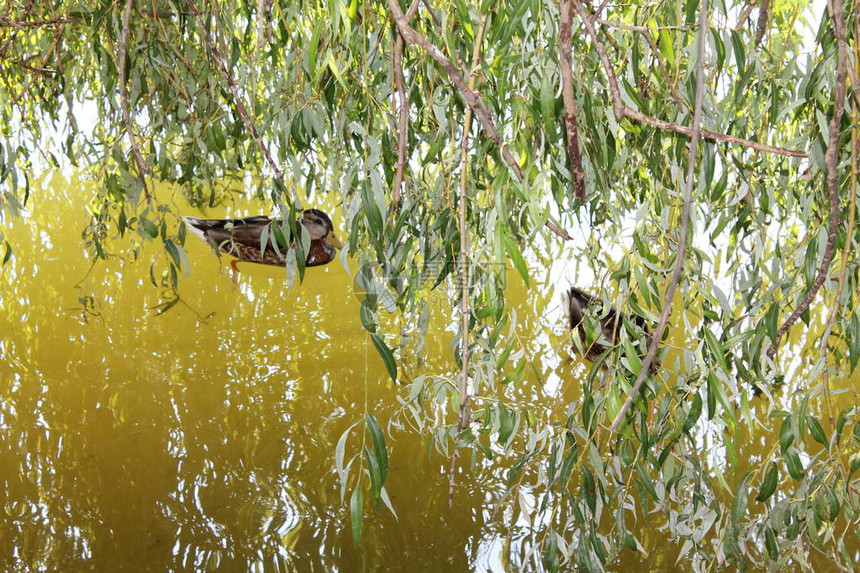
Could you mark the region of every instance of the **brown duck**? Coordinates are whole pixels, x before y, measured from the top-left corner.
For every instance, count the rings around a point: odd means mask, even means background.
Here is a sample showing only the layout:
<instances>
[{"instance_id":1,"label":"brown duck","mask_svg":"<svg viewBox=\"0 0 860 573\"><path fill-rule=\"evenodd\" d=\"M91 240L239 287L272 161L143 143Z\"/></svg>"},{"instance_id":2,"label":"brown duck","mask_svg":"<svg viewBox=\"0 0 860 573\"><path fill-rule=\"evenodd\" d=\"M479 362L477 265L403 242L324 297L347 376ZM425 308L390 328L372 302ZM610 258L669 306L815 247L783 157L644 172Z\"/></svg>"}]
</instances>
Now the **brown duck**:
<instances>
[{"instance_id":1,"label":"brown duck","mask_svg":"<svg viewBox=\"0 0 860 573\"><path fill-rule=\"evenodd\" d=\"M618 343L620 331L625 317L641 328L646 333L650 344L650 336L645 319L637 314L628 315L618 313L614 307L604 308L605 304L602 299L591 295L576 287L572 287L563 294L563 306L569 321L568 325L571 330L577 329L584 345L587 340L584 322L586 316L590 311L594 315L600 317L601 335L585 349L584 357L591 361L595 361L599 356ZM657 367L652 363L652 371Z\"/></svg>"},{"instance_id":2,"label":"brown duck","mask_svg":"<svg viewBox=\"0 0 860 573\"><path fill-rule=\"evenodd\" d=\"M240 261L244 261L271 265L286 266L286 252L276 250L273 245L274 235L265 241L265 250L260 250L264 231L274 225L282 225L282 219L275 219L264 216L259 216L240 219L201 219L187 216L182 218L192 233L205 240L224 253L235 257ZM308 233L311 240L306 261L307 267L324 265L332 261L336 254L336 250L343 247L341 241L335 236L331 220L327 214L317 209L305 209L297 221ZM230 264L236 270L236 260Z\"/></svg>"}]
</instances>

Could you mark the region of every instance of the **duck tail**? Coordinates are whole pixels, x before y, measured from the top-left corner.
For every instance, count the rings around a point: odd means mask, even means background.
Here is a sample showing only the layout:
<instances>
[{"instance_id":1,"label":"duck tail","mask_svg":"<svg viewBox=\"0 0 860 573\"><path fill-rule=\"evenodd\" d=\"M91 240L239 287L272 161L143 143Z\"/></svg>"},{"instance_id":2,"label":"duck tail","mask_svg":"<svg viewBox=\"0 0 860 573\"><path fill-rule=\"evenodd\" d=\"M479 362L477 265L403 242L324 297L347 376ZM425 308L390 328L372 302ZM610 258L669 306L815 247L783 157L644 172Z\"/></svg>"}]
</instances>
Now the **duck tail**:
<instances>
[{"instance_id":1,"label":"duck tail","mask_svg":"<svg viewBox=\"0 0 860 573\"><path fill-rule=\"evenodd\" d=\"M562 305L565 316L568 320L568 326L571 330L581 324L587 312L587 308L591 302L591 297L576 287L571 287L562 293Z\"/></svg>"},{"instance_id":2,"label":"duck tail","mask_svg":"<svg viewBox=\"0 0 860 573\"><path fill-rule=\"evenodd\" d=\"M206 232L210 226L206 220L188 216L183 216L182 219L185 223L188 230L194 235L205 241L209 241Z\"/></svg>"}]
</instances>

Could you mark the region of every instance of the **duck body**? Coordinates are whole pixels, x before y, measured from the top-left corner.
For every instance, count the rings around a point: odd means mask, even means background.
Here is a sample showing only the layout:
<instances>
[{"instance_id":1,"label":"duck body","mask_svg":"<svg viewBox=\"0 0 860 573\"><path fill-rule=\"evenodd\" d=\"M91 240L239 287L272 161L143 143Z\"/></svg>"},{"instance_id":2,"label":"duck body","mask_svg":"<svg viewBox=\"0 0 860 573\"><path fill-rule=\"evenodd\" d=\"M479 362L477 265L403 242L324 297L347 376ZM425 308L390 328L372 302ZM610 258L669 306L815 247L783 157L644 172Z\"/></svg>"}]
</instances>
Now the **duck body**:
<instances>
[{"instance_id":1,"label":"duck body","mask_svg":"<svg viewBox=\"0 0 860 573\"><path fill-rule=\"evenodd\" d=\"M277 248L271 227L283 225L283 219L260 216L236 219L201 219L187 216L182 218L191 232L211 244L222 252L235 257L241 261L278 266L286 266L287 251ZM336 249L343 246L339 239L335 236L332 223L328 215L318 209L305 209L297 221L308 233L311 239L305 266L308 267L326 265L336 257ZM264 241L263 233L271 233Z\"/></svg>"},{"instance_id":2,"label":"duck body","mask_svg":"<svg viewBox=\"0 0 860 573\"><path fill-rule=\"evenodd\" d=\"M568 327L572 330L576 328L583 343L588 345L584 350L584 357L592 361L617 344L625 318L631 321L642 329L650 343L650 334L645 319L637 314L629 315L618 312L614 307L607 305L602 299L589 294L576 287L570 287L563 295L563 307L568 319ZM585 319L588 314L599 318L601 334L589 345L585 326Z\"/></svg>"}]
</instances>

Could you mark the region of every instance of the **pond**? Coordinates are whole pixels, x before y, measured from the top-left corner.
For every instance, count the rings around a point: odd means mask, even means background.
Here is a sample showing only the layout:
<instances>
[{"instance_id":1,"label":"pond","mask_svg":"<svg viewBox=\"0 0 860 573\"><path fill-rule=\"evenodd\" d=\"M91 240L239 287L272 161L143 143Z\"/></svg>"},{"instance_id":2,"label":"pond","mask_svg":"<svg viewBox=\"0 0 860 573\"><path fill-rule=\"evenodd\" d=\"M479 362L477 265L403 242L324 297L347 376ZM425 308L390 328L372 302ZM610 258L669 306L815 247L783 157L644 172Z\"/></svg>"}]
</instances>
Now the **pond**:
<instances>
[{"instance_id":1,"label":"pond","mask_svg":"<svg viewBox=\"0 0 860 573\"><path fill-rule=\"evenodd\" d=\"M350 258L308 271L302 284L289 288L283 269L242 263L238 275L204 243L189 236L186 246L190 269L180 282L181 302L159 315L163 292L151 284L149 264L158 249L144 244L139 260L116 256L93 266L81 240L88 183L52 174L32 192L25 215L4 224L15 257L4 267L0 319L0 474L3 483L2 570L7 571L489 571L534 570L541 558L530 553L530 526L518 508L529 496L508 494L504 477L516 456L497 447L495 458L461 456L452 508L448 502L448 458L433 448L430 428L415 431L403 406L409 388L393 383L359 319L359 299L348 269ZM578 365L571 361L557 292L572 280L562 263L533 274L530 290L512 273L507 303L517 311L516 351L529 358L524 379L506 391L520 403L539 404L563 417L565 405L578 399ZM361 425L369 412L380 421L388 446L389 467L386 488L396 514L365 502L362 543L353 546L347 493L344 497L335 462L336 443L353 426L344 444L347 460L360 453L367 439ZM452 345L456 328L456 304L442 288L429 293L431 314L424 357L401 356L401 376L405 382L425 372L457 380ZM635 525L645 554L628 551L617 561L617 570L688 571L662 520ZM260 202L237 195L233 203L204 211L175 207L176 211L199 217L260 215ZM323 202L314 205L332 214L336 228L343 234L343 219L336 204ZM772 444L763 439L754 449L765 453ZM357 473L363 460L359 455L350 470ZM388 321L396 334L397 316Z\"/></svg>"}]
</instances>

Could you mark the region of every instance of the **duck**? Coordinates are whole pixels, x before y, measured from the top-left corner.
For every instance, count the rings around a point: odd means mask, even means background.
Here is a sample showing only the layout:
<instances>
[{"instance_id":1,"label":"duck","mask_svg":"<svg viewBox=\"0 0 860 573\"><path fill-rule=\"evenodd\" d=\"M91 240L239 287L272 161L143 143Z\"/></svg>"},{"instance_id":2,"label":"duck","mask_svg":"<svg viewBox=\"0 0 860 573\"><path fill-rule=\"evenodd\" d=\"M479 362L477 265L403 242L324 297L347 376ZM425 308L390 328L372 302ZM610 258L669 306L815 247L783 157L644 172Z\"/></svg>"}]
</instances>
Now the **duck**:
<instances>
[{"instance_id":1,"label":"duck","mask_svg":"<svg viewBox=\"0 0 860 573\"><path fill-rule=\"evenodd\" d=\"M192 234L206 241L224 253L237 258L231 262L232 268L237 271L236 263L240 261L279 266L286 266L286 252L279 252L273 245L275 236L271 234L265 242L265 250L261 249L264 231L272 226L279 226L283 224L283 219L258 216L236 219L202 219L185 215L183 220ZM305 265L307 267L321 266L329 263L336 257L336 249L343 249L343 244L335 235L332 222L329 216L321 210L311 208L303 210L297 221L308 233L311 239Z\"/></svg>"},{"instance_id":2,"label":"duck","mask_svg":"<svg viewBox=\"0 0 860 573\"><path fill-rule=\"evenodd\" d=\"M593 362L605 352L617 344L625 318L637 325L646 335L649 345L651 336L645 318L636 314L630 315L618 312L613 306L605 307L606 303L600 298L594 296L576 287L571 287L562 294L562 302L570 330L576 329L583 344L587 343L588 339L584 323L586 315L590 314L599 318L601 329L600 335L585 348L582 353L585 358ZM579 352L575 344L573 350ZM656 364L652 364L652 370L656 368Z\"/></svg>"}]
</instances>

